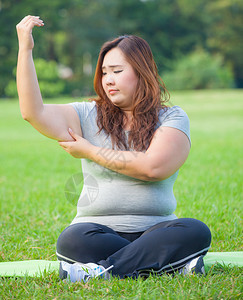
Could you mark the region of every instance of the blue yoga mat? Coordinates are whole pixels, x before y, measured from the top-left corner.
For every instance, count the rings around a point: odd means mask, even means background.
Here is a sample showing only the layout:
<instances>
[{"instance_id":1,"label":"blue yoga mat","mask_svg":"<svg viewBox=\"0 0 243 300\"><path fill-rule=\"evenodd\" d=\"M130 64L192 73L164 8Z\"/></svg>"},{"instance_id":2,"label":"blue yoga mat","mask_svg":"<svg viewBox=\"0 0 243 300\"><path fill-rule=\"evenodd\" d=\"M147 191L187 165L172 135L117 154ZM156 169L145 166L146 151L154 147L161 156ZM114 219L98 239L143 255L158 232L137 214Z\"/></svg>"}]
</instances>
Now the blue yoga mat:
<instances>
[{"instance_id":1,"label":"blue yoga mat","mask_svg":"<svg viewBox=\"0 0 243 300\"><path fill-rule=\"evenodd\" d=\"M27 260L23 261L1 262L0 265L0 277L21 277L25 276L34 277L38 277L42 276L45 272L58 272L59 268L59 261L37 260ZM214 265L218 263L224 266L232 267L236 266L243 267L243 251L238 252L210 252L204 257L204 261L206 273Z\"/></svg>"}]
</instances>

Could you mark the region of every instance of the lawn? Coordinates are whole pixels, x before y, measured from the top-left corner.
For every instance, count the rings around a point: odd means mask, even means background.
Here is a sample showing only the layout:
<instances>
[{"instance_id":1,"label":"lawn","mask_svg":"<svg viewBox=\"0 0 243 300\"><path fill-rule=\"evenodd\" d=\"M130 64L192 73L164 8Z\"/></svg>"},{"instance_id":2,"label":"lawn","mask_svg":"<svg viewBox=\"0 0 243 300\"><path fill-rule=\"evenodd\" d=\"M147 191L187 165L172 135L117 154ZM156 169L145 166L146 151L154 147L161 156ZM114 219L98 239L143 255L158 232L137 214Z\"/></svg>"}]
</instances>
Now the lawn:
<instances>
[{"instance_id":1,"label":"lawn","mask_svg":"<svg viewBox=\"0 0 243 300\"><path fill-rule=\"evenodd\" d=\"M21 118L17 101L2 100L0 104L0 222L1 229L0 261L11 261L33 259L55 260L55 243L60 233L71 221L75 215L76 207L65 198L65 184L72 175L80 171L80 162L67 154L57 143L42 136ZM192 144L191 152L186 164L182 167L174 188L174 192L177 199L177 208L176 213L178 217L193 217L201 220L209 226L212 232L212 242L211 251L242 251L242 206L243 193L242 189L243 173L242 159L243 155L243 90L228 90L226 91L200 91L174 92L171 96L171 104L181 106L187 113L190 119ZM86 284L80 283L70 284L60 281L57 273L47 273L41 278L0 278L0 298L5 299L27 298L36 299L74 299L78 298L89 299L241 299L243 282L241 274L242 269L236 267L232 268L217 265L211 269L205 277L196 276L184 277L178 275L173 278L167 275L152 277L146 280L116 279L105 281L95 279ZM52 103L66 103L77 100L70 99L53 99Z\"/></svg>"}]
</instances>

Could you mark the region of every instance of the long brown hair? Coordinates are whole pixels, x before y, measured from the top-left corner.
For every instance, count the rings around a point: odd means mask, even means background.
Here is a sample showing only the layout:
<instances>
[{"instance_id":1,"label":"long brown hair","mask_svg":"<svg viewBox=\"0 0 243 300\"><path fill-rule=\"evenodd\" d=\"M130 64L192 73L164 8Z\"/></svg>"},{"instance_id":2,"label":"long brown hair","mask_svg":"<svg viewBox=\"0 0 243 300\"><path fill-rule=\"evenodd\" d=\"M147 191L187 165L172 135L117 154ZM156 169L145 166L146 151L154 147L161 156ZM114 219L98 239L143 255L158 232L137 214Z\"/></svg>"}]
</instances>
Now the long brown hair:
<instances>
[{"instance_id":1,"label":"long brown hair","mask_svg":"<svg viewBox=\"0 0 243 300\"><path fill-rule=\"evenodd\" d=\"M99 131L104 130L111 138L113 149L115 145L118 149L127 150L131 148L137 151L145 151L150 144L158 122L158 115L161 108L166 107L165 101L170 97L161 78L159 77L157 67L154 61L151 49L148 43L143 39L139 37L131 35L132 36L122 36L107 42L102 46L98 60L94 80L94 88L98 96L95 100L97 108L97 123ZM132 122L127 143L125 133L123 129L126 119L125 113L111 102L107 96L102 86L102 66L105 54L117 46L123 53L127 61L133 68L138 78L137 88L134 94L134 98L132 104Z\"/></svg>"}]
</instances>

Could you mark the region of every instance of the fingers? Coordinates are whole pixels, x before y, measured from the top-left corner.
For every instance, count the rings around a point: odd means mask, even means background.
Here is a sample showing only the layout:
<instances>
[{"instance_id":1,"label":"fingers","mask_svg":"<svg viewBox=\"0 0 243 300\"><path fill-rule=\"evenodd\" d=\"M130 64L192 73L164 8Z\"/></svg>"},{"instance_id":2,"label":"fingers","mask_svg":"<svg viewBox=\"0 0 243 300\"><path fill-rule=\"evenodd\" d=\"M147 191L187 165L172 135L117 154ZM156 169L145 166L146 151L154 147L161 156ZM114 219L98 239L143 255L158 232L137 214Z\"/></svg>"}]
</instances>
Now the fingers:
<instances>
[{"instance_id":1,"label":"fingers","mask_svg":"<svg viewBox=\"0 0 243 300\"><path fill-rule=\"evenodd\" d=\"M29 15L25 17L18 23L21 24L26 24L28 21L33 20L40 20L40 17L38 16L33 16Z\"/></svg>"},{"instance_id":2,"label":"fingers","mask_svg":"<svg viewBox=\"0 0 243 300\"><path fill-rule=\"evenodd\" d=\"M16 27L18 31L25 28L29 30L30 30L35 26L39 26L37 27L44 26L44 24L43 20L41 20L39 16L31 16L29 15L22 19Z\"/></svg>"},{"instance_id":3,"label":"fingers","mask_svg":"<svg viewBox=\"0 0 243 300\"><path fill-rule=\"evenodd\" d=\"M21 20L20 24L21 23L24 24L32 18L41 18L38 16L33 16L29 15L25 17Z\"/></svg>"},{"instance_id":4,"label":"fingers","mask_svg":"<svg viewBox=\"0 0 243 300\"><path fill-rule=\"evenodd\" d=\"M64 150L68 152L68 145L64 142L58 142L58 143Z\"/></svg>"},{"instance_id":5,"label":"fingers","mask_svg":"<svg viewBox=\"0 0 243 300\"><path fill-rule=\"evenodd\" d=\"M70 127L68 130L70 135L72 136L74 140L77 140L78 135L74 133L72 129Z\"/></svg>"},{"instance_id":6,"label":"fingers","mask_svg":"<svg viewBox=\"0 0 243 300\"><path fill-rule=\"evenodd\" d=\"M38 26L39 27L44 26L44 22L37 16L27 16L21 20L19 24L18 23L16 27L19 43L19 48L21 51L32 50L34 46L34 41L32 35L32 30L34 26Z\"/></svg>"},{"instance_id":7,"label":"fingers","mask_svg":"<svg viewBox=\"0 0 243 300\"><path fill-rule=\"evenodd\" d=\"M66 148L67 146L67 142L62 142L58 141L58 143L61 147Z\"/></svg>"},{"instance_id":8,"label":"fingers","mask_svg":"<svg viewBox=\"0 0 243 300\"><path fill-rule=\"evenodd\" d=\"M44 24L43 20L42 20L38 17L32 17L28 19L27 19L24 24L28 29L32 29L34 26L38 26L39 27L44 26Z\"/></svg>"}]
</instances>

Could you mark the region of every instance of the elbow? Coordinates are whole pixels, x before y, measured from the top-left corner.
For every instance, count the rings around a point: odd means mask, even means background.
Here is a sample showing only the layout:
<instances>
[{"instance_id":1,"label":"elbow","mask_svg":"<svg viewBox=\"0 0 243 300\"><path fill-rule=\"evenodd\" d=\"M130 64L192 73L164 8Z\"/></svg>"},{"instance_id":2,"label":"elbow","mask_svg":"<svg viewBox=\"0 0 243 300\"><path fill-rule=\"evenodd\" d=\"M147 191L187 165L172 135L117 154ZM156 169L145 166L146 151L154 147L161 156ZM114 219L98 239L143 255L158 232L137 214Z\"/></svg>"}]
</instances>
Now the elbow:
<instances>
[{"instance_id":1,"label":"elbow","mask_svg":"<svg viewBox=\"0 0 243 300\"><path fill-rule=\"evenodd\" d=\"M161 181L165 179L166 178L163 178L159 177L154 174L148 174L146 181L155 182Z\"/></svg>"},{"instance_id":2,"label":"elbow","mask_svg":"<svg viewBox=\"0 0 243 300\"><path fill-rule=\"evenodd\" d=\"M26 114L22 112L21 111L21 115L23 119L24 120L28 122L30 122L30 117Z\"/></svg>"},{"instance_id":3,"label":"elbow","mask_svg":"<svg viewBox=\"0 0 243 300\"><path fill-rule=\"evenodd\" d=\"M21 113L21 115L23 119L23 120L28 121L30 119L27 117L28 116L23 113Z\"/></svg>"},{"instance_id":4,"label":"elbow","mask_svg":"<svg viewBox=\"0 0 243 300\"><path fill-rule=\"evenodd\" d=\"M30 120L29 119L28 113L27 113L26 109L25 109L20 106L20 111L22 118L26 121Z\"/></svg>"},{"instance_id":5,"label":"elbow","mask_svg":"<svg viewBox=\"0 0 243 300\"><path fill-rule=\"evenodd\" d=\"M153 166L149 163L147 161L147 165L146 162L141 169L141 166L138 171L139 176L136 177L139 179L145 181L152 182L161 181L167 178L168 176L166 178L165 174L162 174L163 170L162 172L161 168L157 168Z\"/></svg>"},{"instance_id":6,"label":"elbow","mask_svg":"<svg viewBox=\"0 0 243 300\"><path fill-rule=\"evenodd\" d=\"M167 173L162 171L157 168L152 168L149 170L148 171L146 175L147 179L146 181L149 181L156 182L164 180L171 176L172 174Z\"/></svg>"},{"instance_id":7,"label":"elbow","mask_svg":"<svg viewBox=\"0 0 243 300\"><path fill-rule=\"evenodd\" d=\"M144 174L144 178L143 180L151 182L154 182L163 180L164 179L160 177L159 174L156 173L155 170L149 170L145 173L147 174Z\"/></svg>"},{"instance_id":8,"label":"elbow","mask_svg":"<svg viewBox=\"0 0 243 300\"><path fill-rule=\"evenodd\" d=\"M31 123L33 119L33 114L31 117L31 114L23 110L21 110L21 115L23 119L24 120L30 123Z\"/></svg>"}]
</instances>

